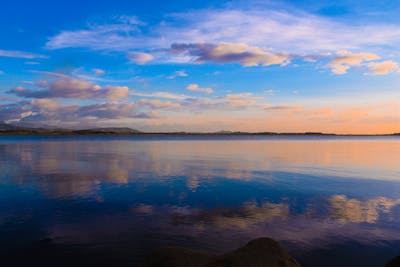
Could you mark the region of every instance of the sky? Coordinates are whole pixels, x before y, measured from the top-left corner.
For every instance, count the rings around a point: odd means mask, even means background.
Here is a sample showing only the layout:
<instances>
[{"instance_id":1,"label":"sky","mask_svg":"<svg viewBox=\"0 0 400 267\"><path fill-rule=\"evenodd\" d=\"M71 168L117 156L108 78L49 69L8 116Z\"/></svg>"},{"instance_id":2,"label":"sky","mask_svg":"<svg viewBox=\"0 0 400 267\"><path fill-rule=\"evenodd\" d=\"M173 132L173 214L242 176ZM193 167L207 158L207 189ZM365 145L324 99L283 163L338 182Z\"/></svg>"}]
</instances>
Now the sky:
<instances>
[{"instance_id":1,"label":"sky","mask_svg":"<svg viewBox=\"0 0 400 267\"><path fill-rule=\"evenodd\" d=\"M368 134L376 134L400 132L400 12L400 0L364 1L347 0L327 1L300 0L296 1L154 1L110 1L106 0L88 1L44 1L0 0L0 122L19 125L73 128L110 127L129 127L144 131L177 131L210 132L224 130L258 132L314 132Z\"/></svg>"}]
</instances>

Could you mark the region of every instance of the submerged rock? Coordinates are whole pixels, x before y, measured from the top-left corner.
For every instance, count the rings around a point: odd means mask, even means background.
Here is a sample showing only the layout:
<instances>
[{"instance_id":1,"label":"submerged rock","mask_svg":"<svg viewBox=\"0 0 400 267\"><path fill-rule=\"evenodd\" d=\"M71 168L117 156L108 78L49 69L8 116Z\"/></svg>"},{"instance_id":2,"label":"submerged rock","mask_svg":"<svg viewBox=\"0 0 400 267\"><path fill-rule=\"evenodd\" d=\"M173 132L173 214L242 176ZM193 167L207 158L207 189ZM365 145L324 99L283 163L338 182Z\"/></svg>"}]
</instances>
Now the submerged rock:
<instances>
[{"instance_id":1,"label":"submerged rock","mask_svg":"<svg viewBox=\"0 0 400 267\"><path fill-rule=\"evenodd\" d=\"M300 267L296 260L289 255L275 240L268 238L260 238L251 241L244 246L236 250L223 254L215 254L182 248L172 247L160 249L151 255L147 260L144 266L147 267L151 267L156 266L161 267L165 266L176 267L228 267Z\"/></svg>"}]
</instances>

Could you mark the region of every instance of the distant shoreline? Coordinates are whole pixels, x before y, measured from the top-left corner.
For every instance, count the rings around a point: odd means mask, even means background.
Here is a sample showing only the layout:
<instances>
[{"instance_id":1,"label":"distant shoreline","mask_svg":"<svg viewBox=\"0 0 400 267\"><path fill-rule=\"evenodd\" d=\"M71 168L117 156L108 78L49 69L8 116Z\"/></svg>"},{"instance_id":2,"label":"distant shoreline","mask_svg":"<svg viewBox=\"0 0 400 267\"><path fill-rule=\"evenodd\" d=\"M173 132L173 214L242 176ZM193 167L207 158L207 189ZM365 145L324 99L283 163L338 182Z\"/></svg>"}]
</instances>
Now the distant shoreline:
<instances>
[{"instance_id":1,"label":"distant shoreline","mask_svg":"<svg viewBox=\"0 0 400 267\"><path fill-rule=\"evenodd\" d=\"M249 132L216 133L184 132L137 132L133 133L127 132L107 132L101 131L97 132L93 131L84 131L78 130L80 131L0 131L0 136L315 136L338 137L357 137L400 136L400 133L388 134L341 134L319 133L271 133L259 132L255 133Z\"/></svg>"},{"instance_id":2,"label":"distant shoreline","mask_svg":"<svg viewBox=\"0 0 400 267\"><path fill-rule=\"evenodd\" d=\"M186 132L182 131L176 132L143 132L138 130L125 127L108 127L84 129L70 129L51 127L26 127L4 123L0 123L0 135L19 135L23 136L32 135L61 136L91 136L95 135L110 136L400 136L400 133L380 134L341 134L317 132L308 131L304 132L253 132L231 131L226 131L226 130L214 132Z\"/></svg>"}]
</instances>

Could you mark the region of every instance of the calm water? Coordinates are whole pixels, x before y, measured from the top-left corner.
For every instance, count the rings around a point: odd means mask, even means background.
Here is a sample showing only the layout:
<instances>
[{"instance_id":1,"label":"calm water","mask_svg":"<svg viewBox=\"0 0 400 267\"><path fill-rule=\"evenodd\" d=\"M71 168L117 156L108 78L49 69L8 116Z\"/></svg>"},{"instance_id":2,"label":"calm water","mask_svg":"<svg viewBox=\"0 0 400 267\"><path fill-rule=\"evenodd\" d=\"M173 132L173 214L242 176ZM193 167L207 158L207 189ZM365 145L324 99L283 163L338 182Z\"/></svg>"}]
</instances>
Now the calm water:
<instances>
[{"instance_id":1,"label":"calm water","mask_svg":"<svg viewBox=\"0 0 400 267\"><path fill-rule=\"evenodd\" d=\"M7 266L42 263L57 266L74 263L78 266L135 266L152 250L160 246L175 245L221 252L236 248L257 237L268 236L280 241L300 262L303 267L320 266L383 266L388 260L400 254L400 138L392 137L361 138L217 137L134 137L130 138L110 137L0 137L0 255Z\"/></svg>"}]
</instances>

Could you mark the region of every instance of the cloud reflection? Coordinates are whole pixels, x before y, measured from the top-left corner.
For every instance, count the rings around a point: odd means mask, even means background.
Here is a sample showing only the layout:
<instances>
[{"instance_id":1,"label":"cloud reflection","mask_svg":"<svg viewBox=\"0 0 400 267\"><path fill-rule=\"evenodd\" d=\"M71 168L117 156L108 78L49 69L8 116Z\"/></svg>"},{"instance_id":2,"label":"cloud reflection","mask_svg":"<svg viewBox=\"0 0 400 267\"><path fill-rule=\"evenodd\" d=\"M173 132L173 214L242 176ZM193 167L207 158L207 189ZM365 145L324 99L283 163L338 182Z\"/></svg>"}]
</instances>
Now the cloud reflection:
<instances>
[{"instance_id":1,"label":"cloud reflection","mask_svg":"<svg viewBox=\"0 0 400 267\"><path fill-rule=\"evenodd\" d=\"M173 141L111 139L105 142L101 138L97 140L72 139L14 142L0 142L1 182L5 184L34 187L47 202L69 204L58 206L58 213L76 216L57 216L53 214L45 224L43 232L63 243L87 243L92 244L106 240L114 244L135 243L138 247L144 242L156 242L183 245L183 238L188 245L224 251L237 247L251 239L264 236L287 242L298 248L309 249L351 240L371 244L381 240L400 240L400 232L398 228L400 199L395 188L398 182L393 178L398 171L400 145L396 140L330 140L315 142L311 140L221 140ZM379 190L370 190L374 186L379 186ZM384 181L370 178L384 178ZM86 209L81 213L83 203Z\"/></svg>"},{"instance_id":2,"label":"cloud reflection","mask_svg":"<svg viewBox=\"0 0 400 267\"><path fill-rule=\"evenodd\" d=\"M329 200L331 208L331 214L333 218L342 223L351 222L359 223L363 222L372 223L376 223L378 220L381 213L389 214L394 207L400 203L400 199L395 200L384 197L379 197L370 199L363 201L356 199L350 199L343 195L333 195Z\"/></svg>"},{"instance_id":3,"label":"cloud reflection","mask_svg":"<svg viewBox=\"0 0 400 267\"><path fill-rule=\"evenodd\" d=\"M104 183L127 184L141 181L144 188L150 184L170 183L184 178L188 192L195 192L200 188L210 185L215 178L232 179L247 181L261 180L265 183L273 183L276 179L271 175L271 171L277 171L316 175L320 177L331 176L358 177L380 179L397 179L399 173L398 166L400 159L400 143L396 141L332 140L325 142L269 140L261 141L196 141L140 142L124 140L116 140L112 142L98 141L55 141L0 144L0 149L3 159L3 166L9 172L13 172L12 179L19 184L31 182L56 197L91 194L96 194L100 184Z\"/></svg>"}]
</instances>

